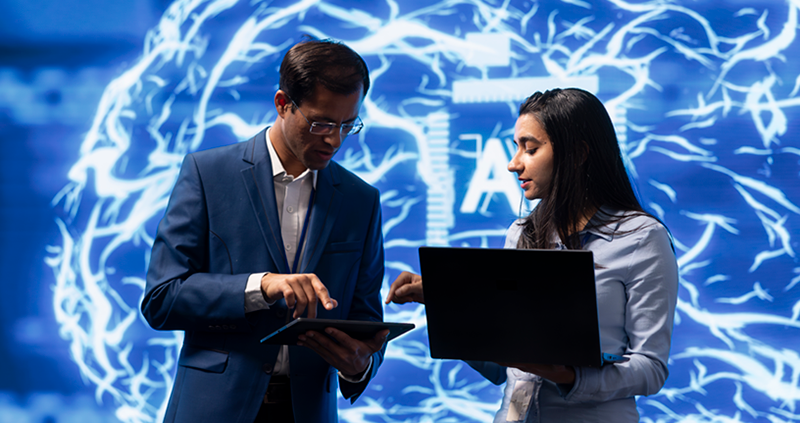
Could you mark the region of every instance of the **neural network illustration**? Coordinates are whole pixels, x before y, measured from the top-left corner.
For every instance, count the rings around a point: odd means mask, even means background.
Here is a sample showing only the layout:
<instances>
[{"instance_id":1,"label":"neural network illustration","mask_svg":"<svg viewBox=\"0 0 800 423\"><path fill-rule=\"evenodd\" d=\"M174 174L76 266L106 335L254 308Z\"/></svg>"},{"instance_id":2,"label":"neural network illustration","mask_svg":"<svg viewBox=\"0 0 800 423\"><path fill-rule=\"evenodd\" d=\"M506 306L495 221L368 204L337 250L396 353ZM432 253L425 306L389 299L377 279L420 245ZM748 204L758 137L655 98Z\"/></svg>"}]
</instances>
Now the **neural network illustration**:
<instances>
[{"instance_id":1,"label":"neural network illustration","mask_svg":"<svg viewBox=\"0 0 800 423\"><path fill-rule=\"evenodd\" d=\"M157 422L162 420L176 368L183 333L152 331L139 312L150 248L185 154L248 139L275 121L273 102L282 54L305 35L341 40L362 55L369 66L373 83L360 111L366 129L347 140L334 159L381 190L387 267L382 294L401 271L418 271L417 248L424 245L501 247L509 224L535 206L524 200L514 177L506 170L518 105L533 92L556 87L581 87L598 95L613 118L626 163L643 205L665 222L673 235L680 272L680 289L667 384L658 394L637 399L642 422L800 422L800 155L800 83L799 0L737 2L681 0L579 0L299 1L175 0L144 39L142 55L106 87L64 186L52 203L62 239L47 248L46 264L52 269L52 303L60 333L96 401L114 404L119 421L129 423ZM428 351L424 305L387 305L385 320L416 323L417 329L389 344L381 371L355 405L340 400L340 420L347 422L491 422L503 392L462 362L432 359ZM475 312L501 312L502 305L482 304L476 296Z\"/></svg>"}]
</instances>

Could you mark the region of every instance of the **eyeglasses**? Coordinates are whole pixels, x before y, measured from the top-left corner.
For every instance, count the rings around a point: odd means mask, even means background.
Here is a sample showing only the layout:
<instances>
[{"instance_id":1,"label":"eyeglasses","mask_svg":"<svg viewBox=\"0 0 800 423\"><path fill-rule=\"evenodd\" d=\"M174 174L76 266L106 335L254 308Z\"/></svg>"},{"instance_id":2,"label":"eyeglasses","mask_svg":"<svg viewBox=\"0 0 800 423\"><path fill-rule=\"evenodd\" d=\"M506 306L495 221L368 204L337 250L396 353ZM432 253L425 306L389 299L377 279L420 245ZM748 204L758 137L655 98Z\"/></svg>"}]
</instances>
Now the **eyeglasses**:
<instances>
[{"instance_id":1,"label":"eyeglasses","mask_svg":"<svg viewBox=\"0 0 800 423\"><path fill-rule=\"evenodd\" d=\"M310 126L309 132L316 135L326 135L333 134L338 127L342 136L354 135L360 132L364 125L359 116L357 117L353 123L343 124L338 124L326 122L310 122L308 119L299 108L295 102L290 97L290 100L294 106L300 113Z\"/></svg>"}]
</instances>

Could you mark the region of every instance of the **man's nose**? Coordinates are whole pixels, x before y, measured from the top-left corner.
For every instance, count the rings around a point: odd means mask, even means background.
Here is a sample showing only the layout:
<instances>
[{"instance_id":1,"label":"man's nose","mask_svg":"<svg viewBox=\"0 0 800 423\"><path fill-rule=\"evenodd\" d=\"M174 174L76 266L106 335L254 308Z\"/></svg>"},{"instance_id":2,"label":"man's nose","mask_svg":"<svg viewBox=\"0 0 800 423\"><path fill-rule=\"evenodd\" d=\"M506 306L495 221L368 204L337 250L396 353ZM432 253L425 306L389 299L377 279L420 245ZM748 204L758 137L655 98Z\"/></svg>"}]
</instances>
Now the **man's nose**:
<instances>
[{"instance_id":1,"label":"man's nose","mask_svg":"<svg viewBox=\"0 0 800 423\"><path fill-rule=\"evenodd\" d=\"M336 128L336 130L330 134L324 137L324 141L331 146L337 151L340 146L344 137L340 128Z\"/></svg>"}]
</instances>

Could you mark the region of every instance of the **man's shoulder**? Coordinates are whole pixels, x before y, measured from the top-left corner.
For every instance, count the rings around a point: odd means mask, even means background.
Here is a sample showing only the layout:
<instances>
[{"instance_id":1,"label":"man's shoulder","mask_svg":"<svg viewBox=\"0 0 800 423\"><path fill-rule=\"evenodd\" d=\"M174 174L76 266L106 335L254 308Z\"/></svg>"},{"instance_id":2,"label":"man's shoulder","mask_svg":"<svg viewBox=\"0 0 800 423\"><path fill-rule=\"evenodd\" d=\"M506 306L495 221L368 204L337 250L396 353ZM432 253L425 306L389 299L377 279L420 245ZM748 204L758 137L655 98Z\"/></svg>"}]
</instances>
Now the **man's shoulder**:
<instances>
[{"instance_id":1,"label":"man's shoulder","mask_svg":"<svg viewBox=\"0 0 800 423\"><path fill-rule=\"evenodd\" d=\"M246 149L250 148L251 144L250 140L210 148L190 153L190 155L196 160L206 162L211 161L222 160L230 158L242 158Z\"/></svg>"},{"instance_id":2,"label":"man's shoulder","mask_svg":"<svg viewBox=\"0 0 800 423\"><path fill-rule=\"evenodd\" d=\"M371 185L356 174L337 163L333 161L330 161L328 166L333 178L338 181L339 185L359 192L366 192L374 194L378 194L378 189Z\"/></svg>"}]
</instances>

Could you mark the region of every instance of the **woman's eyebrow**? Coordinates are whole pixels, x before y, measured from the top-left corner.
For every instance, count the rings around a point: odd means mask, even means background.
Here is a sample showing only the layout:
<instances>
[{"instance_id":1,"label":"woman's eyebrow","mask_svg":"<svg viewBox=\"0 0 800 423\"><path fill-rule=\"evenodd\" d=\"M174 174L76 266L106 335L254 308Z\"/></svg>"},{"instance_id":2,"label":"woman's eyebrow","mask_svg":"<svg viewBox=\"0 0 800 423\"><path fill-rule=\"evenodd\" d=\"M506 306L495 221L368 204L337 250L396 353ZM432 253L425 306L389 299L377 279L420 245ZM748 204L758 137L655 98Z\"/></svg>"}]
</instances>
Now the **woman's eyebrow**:
<instances>
[{"instance_id":1,"label":"woman's eyebrow","mask_svg":"<svg viewBox=\"0 0 800 423\"><path fill-rule=\"evenodd\" d=\"M519 138L519 140L513 140L514 144L518 145L520 144L524 144L530 142L538 144L544 144L544 142L532 136L524 136Z\"/></svg>"}]
</instances>

